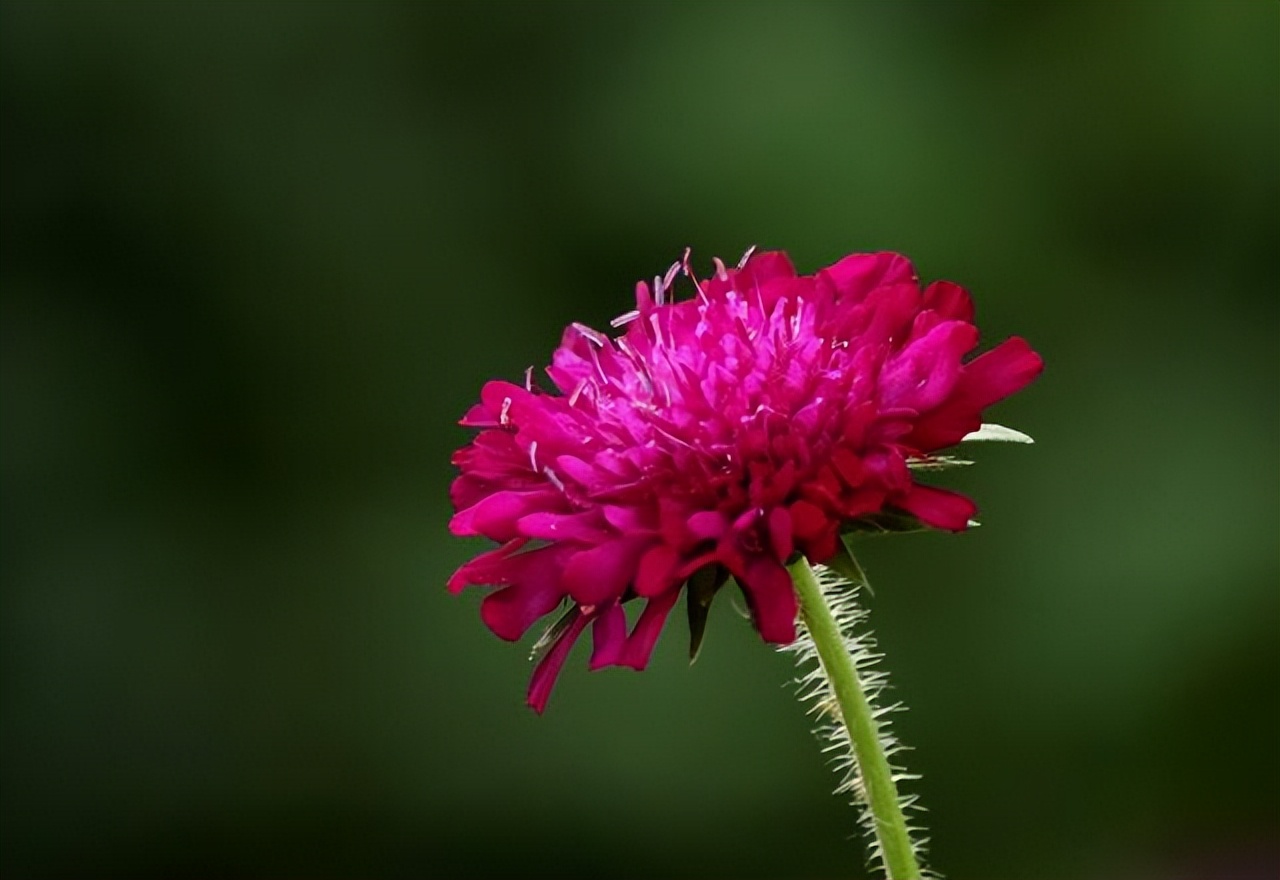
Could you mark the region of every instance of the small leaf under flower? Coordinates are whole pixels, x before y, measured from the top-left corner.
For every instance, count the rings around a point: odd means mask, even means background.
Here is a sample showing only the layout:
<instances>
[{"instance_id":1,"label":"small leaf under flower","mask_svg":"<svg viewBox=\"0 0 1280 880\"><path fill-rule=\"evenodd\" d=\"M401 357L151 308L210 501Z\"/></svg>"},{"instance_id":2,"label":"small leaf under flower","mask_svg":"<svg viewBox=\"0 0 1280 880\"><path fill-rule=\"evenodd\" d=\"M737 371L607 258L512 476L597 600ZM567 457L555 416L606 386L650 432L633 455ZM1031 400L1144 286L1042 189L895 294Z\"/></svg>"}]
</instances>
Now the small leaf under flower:
<instances>
[{"instance_id":1,"label":"small leaf under flower","mask_svg":"<svg viewBox=\"0 0 1280 880\"><path fill-rule=\"evenodd\" d=\"M1035 442L1033 438L1023 432L997 424L983 423L979 429L964 436L960 442L1009 442L1031 444Z\"/></svg>"}]
</instances>

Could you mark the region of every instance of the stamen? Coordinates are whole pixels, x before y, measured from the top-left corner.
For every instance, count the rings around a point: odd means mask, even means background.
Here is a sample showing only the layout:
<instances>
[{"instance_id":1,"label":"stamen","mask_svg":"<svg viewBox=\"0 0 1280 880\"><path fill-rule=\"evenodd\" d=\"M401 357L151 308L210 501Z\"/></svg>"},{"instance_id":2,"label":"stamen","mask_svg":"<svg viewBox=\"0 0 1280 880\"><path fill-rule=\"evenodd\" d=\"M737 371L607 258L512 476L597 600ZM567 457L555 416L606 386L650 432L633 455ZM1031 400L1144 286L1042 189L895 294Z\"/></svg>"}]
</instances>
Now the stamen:
<instances>
[{"instance_id":1,"label":"stamen","mask_svg":"<svg viewBox=\"0 0 1280 880\"><path fill-rule=\"evenodd\" d=\"M588 384L588 380L584 378L578 383L568 399L568 407L574 407L580 396Z\"/></svg>"},{"instance_id":2,"label":"stamen","mask_svg":"<svg viewBox=\"0 0 1280 880\"><path fill-rule=\"evenodd\" d=\"M649 322L654 332L657 343L661 346L665 346L666 344L662 335L658 313L652 313L649 317Z\"/></svg>"},{"instance_id":3,"label":"stamen","mask_svg":"<svg viewBox=\"0 0 1280 880\"><path fill-rule=\"evenodd\" d=\"M736 267L740 270L744 267L756 250L757 246L756 245L752 245L745 251Z\"/></svg>"},{"instance_id":4,"label":"stamen","mask_svg":"<svg viewBox=\"0 0 1280 880\"><path fill-rule=\"evenodd\" d=\"M537 441L530 441L529 453L532 469L536 472L540 470L536 459L537 446L538 446Z\"/></svg>"},{"instance_id":5,"label":"stamen","mask_svg":"<svg viewBox=\"0 0 1280 880\"><path fill-rule=\"evenodd\" d=\"M685 275L691 279L700 297L705 301L707 299L700 282L693 271L690 261L691 251L691 247L686 247L682 259L682 267Z\"/></svg>"},{"instance_id":6,"label":"stamen","mask_svg":"<svg viewBox=\"0 0 1280 880\"><path fill-rule=\"evenodd\" d=\"M791 319L790 324L793 337L799 337L804 301L802 296L796 296L796 310Z\"/></svg>"},{"instance_id":7,"label":"stamen","mask_svg":"<svg viewBox=\"0 0 1280 880\"><path fill-rule=\"evenodd\" d=\"M602 383L606 386L610 384L609 379L603 368L596 347L589 350L594 365Z\"/></svg>"},{"instance_id":8,"label":"stamen","mask_svg":"<svg viewBox=\"0 0 1280 880\"><path fill-rule=\"evenodd\" d=\"M719 257L714 257L713 262L716 268L716 275L719 280L724 281L728 281L729 279L725 265Z\"/></svg>"},{"instance_id":9,"label":"stamen","mask_svg":"<svg viewBox=\"0 0 1280 880\"><path fill-rule=\"evenodd\" d=\"M668 269L664 278L664 286L670 290L682 267L682 261L675 261Z\"/></svg>"},{"instance_id":10,"label":"stamen","mask_svg":"<svg viewBox=\"0 0 1280 880\"><path fill-rule=\"evenodd\" d=\"M548 466L547 468L543 468L543 474L561 493L565 493L565 485Z\"/></svg>"},{"instance_id":11,"label":"stamen","mask_svg":"<svg viewBox=\"0 0 1280 880\"><path fill-rule=\"evenodd\" d=\"M505 397L503 401L499 415L499 425L506 426L510 424L509 412L512 405L512 399L509 397Z\"/></svg>"},{"instance_id":12,"label":"stamen","mask_svg":"<svg viewBox=\"0 0 1280 880\"><path fill-rule=\"evenodd\" d=\"M639 310L631 310L610 320L611 327L617 328L632 322L640 316Z\"/></svg>"},{"instance_id":13,"label":"stamen","mask_svg":"<svg viewBox=\"0 0 1280 880\"><path fill-rule=\"evenodd\" d=\"M533 390L533 365L527 367L525 373L525 386L526 390L532 392Z\"/></svg>"},{"instance_id":14,"label":"stamen","mask_svg":"<svg viewBox=\"0 0 1280 880\"><path fill-rule=\"evenodd\" d=\"M607 344L607 338L606 336L583 324L575 322L571 325L578 333L598 346L603 347Z\"/></svg>"}]
</instances>

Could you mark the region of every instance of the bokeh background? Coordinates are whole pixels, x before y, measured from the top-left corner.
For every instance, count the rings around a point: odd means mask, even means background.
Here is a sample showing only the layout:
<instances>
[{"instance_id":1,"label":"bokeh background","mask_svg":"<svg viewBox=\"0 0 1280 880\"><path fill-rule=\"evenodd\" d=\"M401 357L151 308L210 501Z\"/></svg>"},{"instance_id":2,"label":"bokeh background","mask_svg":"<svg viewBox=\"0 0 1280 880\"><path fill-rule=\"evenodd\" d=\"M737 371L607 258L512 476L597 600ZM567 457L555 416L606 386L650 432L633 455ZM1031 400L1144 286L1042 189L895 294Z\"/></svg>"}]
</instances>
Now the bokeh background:
<instances>
[{"instance_id":1,"label":"bokeh background","mask_svg":"<svg viewBox=\"0 0 1280 880\"><path fill-rule=\"evenodd\" d=\"M677 615L647 673L588 672L579 652L542 719L523 708L528 646L503 644L480 625L477 595L448 596L446 576L480 546L447 536L449 453L468 437L455 423L485 380L544 364L566 322L602 325L628 307L635 280L661 271L690 244L701 267L755 245L786 248L804 272L856 250L903 250L925 278L950 277L974 290L987 343L1025 334L1049 363L1041 382L992 414L1038 438L1036 447L980 449L980 465L953 478L983 504L982 530L869 541L861 552L877 590L871 612L906 713L897 719L931 826L933 863L954 878L1261 878L1280 869L1280 564L1277 247L1280 242L1280 6L1263 0L1142 3L141 3L5 1L0 8L1 216L0 872L6 876L861 877L863 850L791 690L791 661L765 648L726 602L716 609L701 660L690 669Z\"/></svg>"}]
</instances>

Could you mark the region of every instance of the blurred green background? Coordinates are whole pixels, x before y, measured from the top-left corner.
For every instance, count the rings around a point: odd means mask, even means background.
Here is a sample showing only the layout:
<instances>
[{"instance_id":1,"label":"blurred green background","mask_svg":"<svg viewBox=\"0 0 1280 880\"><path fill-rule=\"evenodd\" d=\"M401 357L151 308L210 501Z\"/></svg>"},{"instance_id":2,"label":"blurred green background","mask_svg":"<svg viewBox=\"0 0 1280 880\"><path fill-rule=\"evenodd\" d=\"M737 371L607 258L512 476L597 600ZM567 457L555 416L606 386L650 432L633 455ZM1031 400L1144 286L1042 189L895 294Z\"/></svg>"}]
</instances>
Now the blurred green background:
<instances>
[{"instance_id":1,"label":"blurred green background","mask_svg":"<svg viewBox=\"0 0 1280 880\"><path fill-rule=\"evenodd\" d=\"M862 876L863 848L789 686L794 670L722 602L697 666L687 667L683 623L675 617L647 673L588 672L578 652L542 719L523 708L527 647L503 644L480 625L477 595L448 596L444 579L481 545L447 535L449 454L469 436L454 424L486 381L545 363L566 322L605 323L629 306L634 281L662 270L690 244L700 267L756 244L788 249L803 272L857 250L903 250L926 278L954 278L974 291L987 343L1025 334L1049 363L1041 382L991 415L1036 436L1036 447L980 449L981 464L952 480L983 505L982 530L869 541L873 620L907 713L896 720L929 815L934 864L954 878L1256 878L1280 869L1280 518L1277 246L1280 239L1280 4L1231 0L1157 3L4 3L0 6L2 623L0 627L0 870L4 875L829 878Z\"/></svg>"}]
</instances>

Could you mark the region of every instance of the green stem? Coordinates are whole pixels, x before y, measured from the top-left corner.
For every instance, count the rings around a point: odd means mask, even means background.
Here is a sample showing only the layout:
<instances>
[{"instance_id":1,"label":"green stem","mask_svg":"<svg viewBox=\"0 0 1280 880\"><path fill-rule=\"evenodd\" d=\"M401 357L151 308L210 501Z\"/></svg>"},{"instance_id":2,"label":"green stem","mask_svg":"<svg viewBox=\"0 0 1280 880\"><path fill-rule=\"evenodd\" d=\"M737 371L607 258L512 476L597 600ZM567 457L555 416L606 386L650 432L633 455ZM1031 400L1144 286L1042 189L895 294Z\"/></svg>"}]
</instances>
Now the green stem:
<instances>
[{"instance_id":1,"label":"green stem","mask_svg":"<svg viewBox=\"0 0 1280 880\"><path fill-rule=\"evenodd\" d=\"M813 571L806 560L802 557L788 568L799 597L801 612L840 709L843 722L850 736L889 880L918 880L921 876L899 801L890 766L880 741L878 728L852 658L846 648L843 636Z\"/></svg>"}]
</instances>

